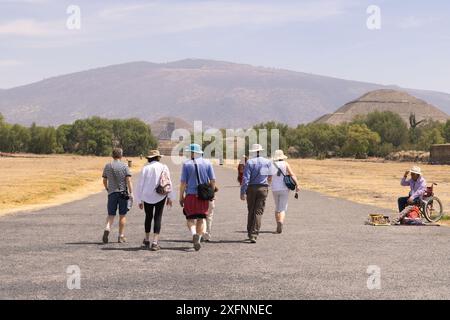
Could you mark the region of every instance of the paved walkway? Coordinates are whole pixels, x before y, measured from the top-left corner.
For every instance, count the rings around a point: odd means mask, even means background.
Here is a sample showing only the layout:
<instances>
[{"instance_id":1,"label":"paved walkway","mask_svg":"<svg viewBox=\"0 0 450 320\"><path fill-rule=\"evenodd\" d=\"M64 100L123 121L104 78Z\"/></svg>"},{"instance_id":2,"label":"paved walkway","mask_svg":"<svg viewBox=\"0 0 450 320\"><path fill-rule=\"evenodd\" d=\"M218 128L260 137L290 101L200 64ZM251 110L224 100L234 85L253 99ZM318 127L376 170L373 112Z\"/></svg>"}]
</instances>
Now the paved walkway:
<instances>
[{"instance_id":1,"label":"paved walkway","mask_svg":"<svg viewBox=\"0 0 450 320\"><path fill-rule=\"evenodd\" d=\"M189 232L185 226L185 220L178 205L164 213L160 253L141 250L144 214L136 208L131 212L127 229L128 243L101 245L101 239L105 215L105 194L94 195L86 199L65 205L32 213L21 213L0 218L1 235L0 248L0 299L269 299L340 299L381 298L450 299L450 227L373 227L364 225L367 214L384 210L303 190L298 201L291 196L285 229L282 235L274 234L273 202L270 195L263 221L263 231L257 244L246 243L246 205L239 200L239 192L235 180L235 171L217 166L216 171L221 189L218 196L214 229L214 242L205 244L199 252L193 251ZM81 290L68 290L66 284L68 265L78 265L81 270ZM368 265L377 265L381 271L381 289L371 290L367 289ZM179 168L172 168L174 180L179 179ZM117 224L110 238L117 239Z\"/></svg>"}]
</instances>

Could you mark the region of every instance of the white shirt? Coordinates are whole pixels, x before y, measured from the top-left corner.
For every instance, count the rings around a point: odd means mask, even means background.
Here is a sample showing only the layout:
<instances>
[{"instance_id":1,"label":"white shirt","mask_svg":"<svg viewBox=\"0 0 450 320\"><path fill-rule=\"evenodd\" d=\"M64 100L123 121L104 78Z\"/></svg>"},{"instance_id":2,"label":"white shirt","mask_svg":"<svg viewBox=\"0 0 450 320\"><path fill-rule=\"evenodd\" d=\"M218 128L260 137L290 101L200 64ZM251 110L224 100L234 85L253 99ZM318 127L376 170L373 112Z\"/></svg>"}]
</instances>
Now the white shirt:
<instances>
[{"instance_id":1,"label":"white shirt","mask_svg":"<svg viewBox=\"0 0 450 320\"><path fill-rule=\"evenodd\" d=\"M281 173L278 177L278 169L274 166L276 165L272 164L273 166L272 185L271 184L272 191L289 191L289 190L284 182L284 177ZM278 161L274 162L281 170L285 175L287 174L287 170L286 163L285 161Z\"/></svg>"},{"instance_id":2,"label":"white shirt","mask_svg":"<svg viewBox=\"0 0 450 320\"><path fill-rule=\"evenodd\" d=\"M174 187L171 180L169 170L167 166L157 161L152 161L144 166L141 171L137 185L137 188L135 188L135 196L137 204L144 202L151 204L157 203L163 200L166 197L157 193L155 189L159 184L161 175L164 169L166 171L169 179L172 186L172 192L168 194L167 198L174 199Z\"/></svg>"}]
</instances>

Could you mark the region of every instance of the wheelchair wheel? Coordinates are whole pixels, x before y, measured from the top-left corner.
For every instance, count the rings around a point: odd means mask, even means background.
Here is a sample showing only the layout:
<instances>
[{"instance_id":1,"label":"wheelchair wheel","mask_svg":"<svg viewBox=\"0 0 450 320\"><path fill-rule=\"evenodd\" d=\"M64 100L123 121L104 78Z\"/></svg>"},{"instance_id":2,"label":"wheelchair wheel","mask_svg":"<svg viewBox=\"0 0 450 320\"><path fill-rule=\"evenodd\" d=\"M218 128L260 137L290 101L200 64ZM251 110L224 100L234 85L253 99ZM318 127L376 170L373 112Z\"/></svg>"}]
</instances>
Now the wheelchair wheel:
<instances>
[{"instance_id":1,"label":"wheelchair wheel","mask_svg":"<svg viewBox=\"0 0 450 320\"><path fill-rule=\"evenodd\" d=\"M443 216L444 215L443 208L441 201L436 197L431 197L425 202L424 207L425 218L430 222L438 222Z\"/></svg>"}]
</instances>

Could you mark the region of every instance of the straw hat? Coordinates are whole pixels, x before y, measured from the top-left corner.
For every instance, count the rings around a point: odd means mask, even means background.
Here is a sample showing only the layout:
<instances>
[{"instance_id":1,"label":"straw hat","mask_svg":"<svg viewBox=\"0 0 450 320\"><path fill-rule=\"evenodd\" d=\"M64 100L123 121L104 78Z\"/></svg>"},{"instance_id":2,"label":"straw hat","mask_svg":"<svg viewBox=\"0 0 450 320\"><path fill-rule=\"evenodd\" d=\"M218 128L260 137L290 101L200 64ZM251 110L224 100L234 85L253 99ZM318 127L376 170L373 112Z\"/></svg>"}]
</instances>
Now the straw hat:
<instances>
[{"instance_id":1,"label":"straw hat","mask_svg":"<svg viewBox=\"0 0 450 320\"><path fill-rule=\"evenodd\" d=\"M283 150L276 150L274 154L273 159L274 161L283 160L287 159L288 157L285 155L284 154Z\"/></svg>"},{"instance_id":2,"label":"straw hat","mask_svg":"<svg viewBox=\"0 0 450 320\"><path fill-rule=\"evenodd\" d=\"M248 151L252 153L256 152L263 151L264 151L263 147L259 144L253 144L250 150Z\"/></svg>"},{"instance_id":3,"label":"straw hat","mask_svg":"<svg viewBox=\"0 0 450 320\"><path fill-rule=\"evenodd\" d=\"M155 158L156 157L162 157L164 156L160 154L159 150L150 150L148 156L147 154L147 159Z\"/></svg>"},{"instance_id":4,"label":"straw hat","mask_svg":"<svg viewBox=\"0 0 450 320\"><path fill-rule=\"evenodd\" d=\"M415 173L416 174L421 175L421 168L417 166L413 166L410 171L411 173Z\"/></svg>"}]
</instances>

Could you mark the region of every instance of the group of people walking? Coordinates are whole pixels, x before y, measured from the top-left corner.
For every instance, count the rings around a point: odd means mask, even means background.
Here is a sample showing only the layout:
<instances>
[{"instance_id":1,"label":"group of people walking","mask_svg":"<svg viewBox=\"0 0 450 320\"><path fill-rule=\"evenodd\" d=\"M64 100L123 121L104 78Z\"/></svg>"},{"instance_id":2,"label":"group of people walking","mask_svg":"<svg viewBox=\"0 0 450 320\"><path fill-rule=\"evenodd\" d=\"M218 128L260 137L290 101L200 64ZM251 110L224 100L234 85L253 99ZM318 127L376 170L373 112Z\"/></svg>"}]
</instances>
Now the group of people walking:
<instances>
[{"instance_id":1,"label":"group of people walking","mask_svg":"<svg viewBox=\"0 0 450 320\"><path fill-rule=\"evenodd\" d=\"M119 213L119 230L118 243L127 242L124 233L127 212L131 209L132 203L136 202L139 208L145 211L144 236L143 247L156 251L160 250L159 239L161 231L162 217L165 206L171 208L175 199L175 194L169 168L160 161L163 156L158 150L151 150L147 156L148 162L143 168L134 190L131 181L131 173L129 167L121 161L123 154L122 149L113 149L113 161L105 166L103 173L103 183L108 193L107 216L103 237L103 243L108 243L112 225L118 210ZM289 192L293 190L297 193L299 189L298 180L288 163L282 150L277 150L272 160L263 157L259 154L264 150L260 144L254 144L249 151L250 157L243 159L238 168L238 177L241 199L247 202L248 215L247 226L248 238L252 243L256 243L260 230L267 197L271 186L275 204L275 216L277 224L276 232L281 234L288 205ZM191 234L193 245L196 251L200 250L202 241L211 241L211 236L216 197L218 191L214 169L210 161L204 158L200 145L196 144L190 144L185 151L191 156L182 166L178 199L186 220L187 227ZM150 238L153 223L153 236Z\"/></svg>"}]
</instances>

